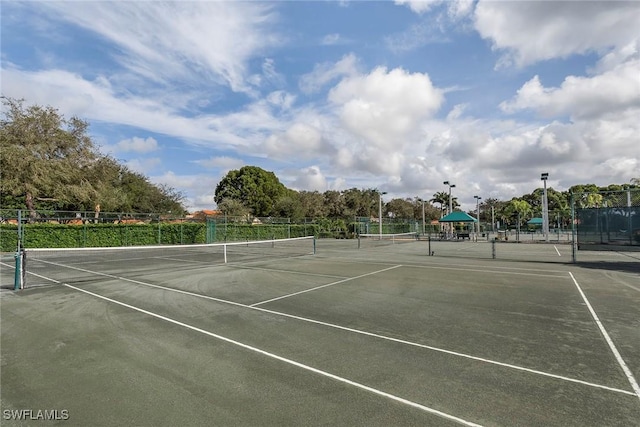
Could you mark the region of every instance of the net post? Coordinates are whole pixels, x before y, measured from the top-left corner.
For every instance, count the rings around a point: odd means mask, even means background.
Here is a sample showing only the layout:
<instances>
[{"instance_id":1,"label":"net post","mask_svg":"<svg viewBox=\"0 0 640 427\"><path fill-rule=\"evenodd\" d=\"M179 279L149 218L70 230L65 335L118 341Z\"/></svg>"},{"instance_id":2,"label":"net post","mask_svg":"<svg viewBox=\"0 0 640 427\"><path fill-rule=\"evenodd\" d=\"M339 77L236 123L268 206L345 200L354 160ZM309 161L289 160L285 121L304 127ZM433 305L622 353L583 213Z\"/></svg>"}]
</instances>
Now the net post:
<instances>
[{"instance_id":1,"label":"net post","mask_svg":"<svg viewBox=\"0 0 640 427\"><path fill-rule=\"evenodd\" d=\"M492 251L492 259L496 259L496 241L494 237L494 240L491 241Z\"/></svg>"},{"instance_id":2,"label":"net post","mask_svg":"<svg viewBox=\"0 0 640 427\"><path fill-rule=\"evenodd\" d=\"M224 245L223 243L224 260L225 265L227 262L227 245L226 243Z\"/></svg>"},{"instance_id":3,"label":"net post","mask_svg":"<svg viewBox=\"0 0 640 427\"><path fill-rule=\"evenodd\" d=\"M17 231L17 243L16 252L14 256L15 261L14 284L14 290L23 289L24 285L24 269L23 271L24 252L22 246L22 219L21 210L18 210L17 215L18 226Z\"/></svg>"},{"instance_id":4,"label":"net post","mask_svg":"<svg viewBox=\"0 0 640 427\"><path fill-rule=\"evenodd\" d=\"M23 261L22 257L22 253L19 248L15 255L14 254L15 264L14 286L14 290L18 290L23 289L22 271L23 271L22 261Z\"/></svg>"},{"instance_id":5,"label":"net post","mask_svg":"<svg viewBox=\"0 0 640 427\"><path fill-rule=\"evenodd\" d=\"M316 242L317 240L315 234L313 237L313 255L317 254L316 253Z\"/></svg>"},{"instance_id":6,"label":"net post","mask_svg":"<svg viewBox=\"0 0 640 427\"><path fill-rule=\"evenodd\" d=\"M358 244L357 248L360 249L361 247L361 240L360 233L358 233L357 236Z\"/></svg>"},{"instance_id":7,"label":"net post","mask_svg":"<svg viewBox=\"0 0 640 427\"><path fill-rule=\"evenodd\" d=\"M431 234L429 231L428 238L428 254L429 256L433 256L433 253L431 249Z\"/></svg>"}]
</instances>

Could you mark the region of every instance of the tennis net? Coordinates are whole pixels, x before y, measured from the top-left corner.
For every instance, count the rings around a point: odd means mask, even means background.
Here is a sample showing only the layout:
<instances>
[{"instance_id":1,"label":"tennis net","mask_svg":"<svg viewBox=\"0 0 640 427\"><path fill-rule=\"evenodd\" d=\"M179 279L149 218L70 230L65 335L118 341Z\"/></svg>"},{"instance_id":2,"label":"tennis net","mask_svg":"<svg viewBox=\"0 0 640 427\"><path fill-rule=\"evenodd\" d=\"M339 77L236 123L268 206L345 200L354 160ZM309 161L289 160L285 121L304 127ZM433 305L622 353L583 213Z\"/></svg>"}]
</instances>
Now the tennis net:
<instances>
[{"instance_id":1,"label":"tennis net","mask_svg":"<svg viewBox=\"0 0 640 427\"><path fill-rule=\"evenodd\" d=\"M258 261L266 259L295 257L314 254L316 245L314 236L295 238L210 244L110 247L80 248L47 248L25 249L23 265L28 277L21 285L25 287L30 281L29 277L44 277L67 283L95 279L96 274L107 276L115 276L126 275L130 277L161 273L167 271L189 270L222 264Z\"/></svg>"},{"instance_id":2,"label":"tennis net","mask_svg":"<svg viewBox=\"0 0 640 427\"><path fill-rule=\"evenodd\" d=\"M382 234L370 234L364 233L358 235L358 248L365 247L372 247L391 244L416 242L418 235L416 232L404 232L406 233Z\"/></svg>"}]
</instances>

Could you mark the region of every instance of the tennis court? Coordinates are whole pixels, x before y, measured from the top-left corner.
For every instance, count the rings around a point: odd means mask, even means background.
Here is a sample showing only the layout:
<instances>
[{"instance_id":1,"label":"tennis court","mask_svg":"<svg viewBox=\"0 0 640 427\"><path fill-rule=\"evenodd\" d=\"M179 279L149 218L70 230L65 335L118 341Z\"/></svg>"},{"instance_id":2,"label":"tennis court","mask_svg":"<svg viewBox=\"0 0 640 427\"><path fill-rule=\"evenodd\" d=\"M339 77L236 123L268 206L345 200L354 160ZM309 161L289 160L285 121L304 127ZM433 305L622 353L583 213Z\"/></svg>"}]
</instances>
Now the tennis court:
<instances>
[{"instance_id":1,"label":"tennis court","mask_svg":"<svg viewBox=\"0 0 640 427\"><path fill-rule=\"evenodd\" d=\"M496 257L489 242L430 242L414 240L386 242L322 239L316 242L302 239L289 247L271 243L256 251L249 244L208 251L175 248L146 252L136 250L71 253L51 251L27 259L27 289L12 292L12 255L2 257L1 341L3 425L43 425L37 411L58 415L59 425L249 425L540 426L639 426L640 414L640 260L632 254L589 252L592 262L570 264L570 246L547 244L495 244Z\"/></svg>"}]
</instances>

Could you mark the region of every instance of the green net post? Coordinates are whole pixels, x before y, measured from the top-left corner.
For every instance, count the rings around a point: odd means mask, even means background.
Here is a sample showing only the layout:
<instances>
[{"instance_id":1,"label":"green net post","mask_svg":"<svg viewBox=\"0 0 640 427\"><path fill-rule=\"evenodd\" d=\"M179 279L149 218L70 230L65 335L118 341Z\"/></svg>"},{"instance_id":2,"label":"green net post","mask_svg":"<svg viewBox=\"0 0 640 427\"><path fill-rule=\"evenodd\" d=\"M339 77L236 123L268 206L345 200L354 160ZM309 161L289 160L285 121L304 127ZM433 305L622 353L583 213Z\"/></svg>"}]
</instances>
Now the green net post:
<instances>
[{"instance_id":1,"label":"green net post","mask_svg":"<svg viewBox=\"0 0 640 427\"><path fill-rule=\"evenodd\" d=\"M316 238L314 235L313 240L313 255L317 254L316 253Z\"/></svg>"},{"instance_id":2,"label":"green net post","mask_svg":"<svg viewBox=\"0 0 640 427\"><path fill-rule=\"evenodd\" d=\"M15 267L14 286L14 290L18 290L23 288L22 277L22 253L19 249L14 255L15 261Z\"/></svg>"}]
</instances>

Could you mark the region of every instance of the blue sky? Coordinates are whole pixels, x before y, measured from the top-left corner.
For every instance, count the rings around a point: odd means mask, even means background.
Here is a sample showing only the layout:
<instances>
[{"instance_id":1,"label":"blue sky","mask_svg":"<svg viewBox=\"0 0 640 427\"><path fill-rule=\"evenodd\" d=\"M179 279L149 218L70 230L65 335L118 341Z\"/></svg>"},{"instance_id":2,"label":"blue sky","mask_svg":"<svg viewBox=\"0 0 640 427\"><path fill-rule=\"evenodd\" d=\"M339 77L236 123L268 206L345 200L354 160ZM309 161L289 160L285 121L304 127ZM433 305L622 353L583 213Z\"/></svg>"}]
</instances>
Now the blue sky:
<instances>
[{"instance_id":1,"label":"blue sky","mask_svg":"<svg viewBox=\"0 0 640 427\"><path fill-rule=\"evenodd\" d=\"M190 210L214 208L214 187L229 170L252 164L274 172L288 188L316 191L377 188L388 193L384 198L427 197L447 189L443 181L455 183L454 194L466 209L475 209L475 195L506 200L541 187L540 173L549 172L549 186L563 191L578 183L622 184L640 176L640 2L457 1L415 1L157 2L153 1L1 2L2 95L55 107L67 117L75 115L90 122L90 133L101 149L157 183L165 183L183 192Z\"/></svg>"}]
</instances>

